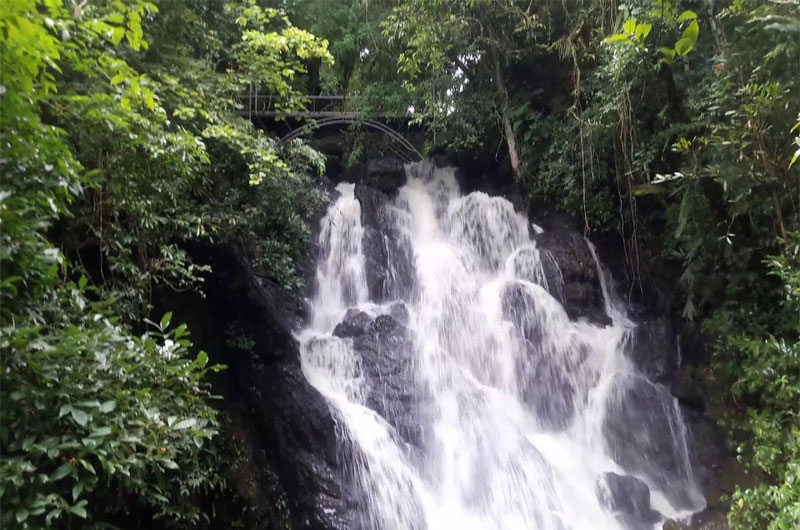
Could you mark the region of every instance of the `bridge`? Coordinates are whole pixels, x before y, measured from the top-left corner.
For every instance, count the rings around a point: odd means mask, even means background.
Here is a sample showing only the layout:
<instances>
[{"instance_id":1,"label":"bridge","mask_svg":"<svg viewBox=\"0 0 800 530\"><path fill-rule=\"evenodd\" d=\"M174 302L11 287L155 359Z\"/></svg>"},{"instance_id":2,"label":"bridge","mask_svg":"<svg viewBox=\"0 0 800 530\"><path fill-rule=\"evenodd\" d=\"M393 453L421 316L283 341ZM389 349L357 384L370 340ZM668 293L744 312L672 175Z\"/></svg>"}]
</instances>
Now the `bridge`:
<instances>
[{"instance_id":1,"label":"bridge","mask_svg":"<svg viewBox=\"0 0 800 530\"><path fill-rule=\"evenodd\" d=\"M408 162L421 160L423 155L402 135L385 123L388 119L401 120L409 117L385 113L367 115L360 111L362 100L358 98L350 98L343 96L326 96L304 95L291 99L281 96L259 94L252 91L239 95L237 114L248 119L261 118L280 119L291 118L305 122L280 138L280 142L287 142L293 139L312 134L315 131L325 127L357 124L364 127L384 134L396 144L393 149L395 155L402 160ZM297 110L297 102L305 103L302 110ZM293 110L285 110L287 106Z\"/></svg>"}]
</instances>

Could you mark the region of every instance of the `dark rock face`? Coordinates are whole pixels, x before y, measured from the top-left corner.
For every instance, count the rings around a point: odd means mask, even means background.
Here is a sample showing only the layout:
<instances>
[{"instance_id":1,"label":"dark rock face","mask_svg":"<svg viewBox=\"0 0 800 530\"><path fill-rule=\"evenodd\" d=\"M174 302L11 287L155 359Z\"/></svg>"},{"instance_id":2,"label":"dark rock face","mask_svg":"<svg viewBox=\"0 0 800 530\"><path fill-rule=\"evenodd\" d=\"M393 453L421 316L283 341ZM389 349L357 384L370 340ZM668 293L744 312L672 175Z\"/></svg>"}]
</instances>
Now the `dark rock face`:
<instances>
[{"instance_id":1,"label":"dark rock face","mask_svg":"<svg viewBox=\"0 0 800 530\"><path fill-rule=\"evenodd\" d=\"M343 180L347 181L360 183L382 193L389 195L393 195L405 182L406 178L404 164L396 158L381 158L379 159L371 159L364 163L356 165L351 171L346 172L343 176Z\"/></svg>"},{"instance_id":2,"label":"dark rock face","mask_svg":"<svg viewBox=\"0 0 800 530\"><path fill-rule=\"evenodd\" d=\"M366 328L373 320L369 315L357 309L353 308L348 310L342 322L337 325L332 334L342 338L353 337L363 334Z\"/></svg>"},{"instance_id":3,"label":"dark rock face","mask_svg":"<svg viewBox=\"0 0 800 530\"><path fill-rule=\"evenodd\" d=\"M579 351L574 359L554 358L555 353L546 351L541 347L542 337L542 327L546 323L536 314L535 301L528 287L516 281L505 286L502 297L503 316L515 325L525 342L527 351L527 360L518 368L526 377L526 384L522 392L522 398L531 408L543 428L551 430L563 430L571 423L575 409L575 388L570 377L582 359Z\"/></svg>"},{"instance_id":4,"label":"dark rock face","mask_svg":"<svg viewBox=\"0 0 800 530\"><path fill-rule=\"evenodd\" d=\"M616 378L607 405L608 409L603 422L603 430L610 453L613 459L626 470L645 475L662 489L673 504L679 507L693 507L694 501L689 495L688 470L682 469L682 454L689 450L678 442L683 436L673 436L673 431L679 429L679 414L672 397L662 386L653 384L643 377L619 374Z\"/></svg>"},{"instance_id":5,"label":"dark rock face","mask_svg":"<svg viewBox=\"0 0 800 530\"><path fill-rule=\"evenodd\" d=\"M540 249L551 254L554 260L542 259L549 291L563 304L568 315L573 319L584 318L591 322L607 326L612 322L605 311L602 290L596 267L587 243L579 233L557 223L542 234L537 234L533 237ZM559 292L559 285L563 285L563 291Z\"/></svg>"},{"instance_id":6,"label":"dark rock face","mask_svg":"<svg viewBox=\"0 0 800 530\"><path fill-rule=\"evenodd\" d=\"M638 322L626 345L625 353L633 362L637 370L653 382L669 385L676 381L679 375L679 356L677 336L673 325L670 319L662 317L654 317Z\"/></svg>"},{"instance_id":7,"label":"dark rock face","mask_svg":"<svg viewBox=\"0 0 800 530\"><path fill-rule=\"evenodd\" d=\"M294 304L278 289L254 275L239 254L224 247L212 247L195 252L198 262L212 264L215 274L208 278L204 287L206 298L191 301L187 321L206 319L208 323L191 326L198 331L196 342L211 353L211 361L229 365L220 381L227 395L225 402L243 426L251 467L257 483L254 503L265 512L256 515L257 520L248 522L248 528L268 530L287 528L318 530L356 530L360 528L357 512L357 497L343 464L353 459L337 435L336 421L326 401L307 381L301 370L298 345L288 329L295 319ZM234 342L229 339L243 337L250 340ZM223 330L232 331L227 337Z\"/></svg>"},{"instance_id":8,"label":"dark rock face","mask_svg":"<svg viewBox=\"0 0 800 530\"><path fill-rule=\"evenodd\" d=\"M353 348L360 358L363 371L367 381L367 405L389 422L406 442L416 445L420 443L422 431L417 405L421 390L416 382L413 366L411 339L408 330L389 315L381 315L365 327L363 333L353 337Z\"/></svg>"},{"instance_id":9,"label":"dark rock face","mask_svg":"<svg viewBox=\"0 0 800 530\"><path fill-rule=\"evenodd\" d=\"M635 477L613 473L605 473L602 480L597 486L597 496L610 510L614 511L618 519L628 528L632 530L637 530L650 527L662 518L661 514L651 508L649 487L642 481Z\"/></svg>"},{"instance_id":10,"label":"dark rock face","mask_svg":"<svg viewBox=\"0 0 800 530\"><path fill-rule=\"evenodd\" d=\"M504 317L515 324L521 333L524 339L534 344L540 343L542 338L542 327L544 323L538 316L536 309L536 302L526 286L518 282L512 282L505 286L502 295L502 305Z\"/></svg>"},{"instance_id":11,"label":"dark rock face","mask_svg":"<svg viewBox=\"0 0 800 530\"><path fill-rule=\"evenodd\" d=\"M365 258L365 270L369 295L373 301L380 302L396 299L408 299L412 291L414 277L413 254L410 242L406 236L397 229L394 217L403 214L392 206L390 196L382 192L359 183L355 188L355 195L361 205L363 233L362 247Z\"/></svg>"}]
</instances>

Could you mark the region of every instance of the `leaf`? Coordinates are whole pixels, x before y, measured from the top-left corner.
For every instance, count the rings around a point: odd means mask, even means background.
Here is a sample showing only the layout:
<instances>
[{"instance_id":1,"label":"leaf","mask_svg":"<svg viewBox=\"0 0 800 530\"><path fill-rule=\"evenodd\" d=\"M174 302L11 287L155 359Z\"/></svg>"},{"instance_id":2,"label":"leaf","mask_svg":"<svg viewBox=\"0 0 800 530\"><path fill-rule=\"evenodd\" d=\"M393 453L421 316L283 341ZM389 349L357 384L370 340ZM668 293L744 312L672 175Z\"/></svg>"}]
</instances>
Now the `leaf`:
<instances>
[{"instance_id":1,"label":"leaf","mask_svg":"<svg viewBox=\"0 0 800 530\"><path fill-rule=\"evenodd\" d=\"M79 425L84 426L88 423L89 417L87 413L80 409L72 407L70 410L72 417Z\"/></svg>"},{"instance_id":2,"label":"leaf","mask_svg":"<svg viewBox=\"0 0 800 530\"><path fill-rule=\"evenodd\" d=\"M73 502L76 502L77 500L84 488L84 484L82 483L78 483L73 487L72 492Z\"/></svg>"},{"instance_id":3,"label":"leaf","mask_svg":"<svg viewBox=\"0 0 800 530\"><path fill-rule=\"evenodd\" d=\"M26 509L22 508L21 508L16 511L15 516L16 520L18 523L22 523L24 521L28 518L29 513Z\"/></svg>"},{"instance_id":4,"label":"leaf","mask_svg":"<svg viewBox=\"0 0 800 530\"><path fill-rule=\"evenodd\" d=\"M629 39L628 35L624 34L616 34L607 38L602 42L607 43L612 43L625 41L629 41Z\"/></svg>"},{"instance_id":5,"label":"leaf","mask_svg":"<svg viewBox=\"0 0 800 530\"><path fill-rule=\"evenodd\" d=\"M149 92L145 94L145 103L148 109L152 111L153 110L155 110L155 104L154 97L153 93Z\"/></svg>"},{"instance_id":6,"label":"leaf","mask_svg":"<svg viewBox=\"0 0 800 530\"><path fill-rule=\"evenodd\" d=\"M636 25L635 36L637 41L641 43L644 41L649 34L652 28L651 24L644 23Z\"/></svg>"},{"instance_id":7,"label":"leaf","mask_svg":"<svg viewBox=\"0 0 800 530\"><path fill-rule=\"evenodd\" d=\"M693 49L694 45L694 41L687 39L681 38L675 45L675 52L677 55L682 57L689 53Z\"/></svg>"},{"instance_id":8,"label":"leaf","mask_svg":"<svg viewBox=\"0 0 800 530\"><path fill-rule=\"evenodd\" d=\"M114 400L110 400L101 404L99 410L104 413L108 413L113 411L116 407L116 401Z\"/></svg>"},{"instance_id":9,"label":"leaf","mask_svg":"<svg viewBox=\"0 0 800 530\"><path fill-rule=\"evenodd\" d=\"M95 429L90 435L90 437L104 437L110 435L112 430L110 427L100 427L102 428Z\"/></svg>"},{"instance_id":10,"label":"leaf","mask_svg":"<svg viewBox=\"0 0 800 530\"><path fill-rule=\"evenodd\" d=\"M112 31L111 36L111 40L112 44L116 46L120 43L122 39L125 35L125 29L122 27L115 27Z\"/></svg>"},{"instance_id":11,"label":"leaf","mask_svg":"<svg viewBox=\"0 0 800 530\"><path fill-rule=\"evenodd\" d=\"M93 474L97 474L92 464L87 461L83 459L79 459L79 463L88 471Z\"/></svg>"},{"instance_id":12,"label":"leaf","mask_svg":"<svg viewBox=\"0 0 800 530\"><path fill-rule=\"evenodd\" d=\"M637 22L638 21L634 18L625 22L623 26L623 30L629 35L633 35L635 31Z\"/></svg>"},{"instance_id":13,"label":"leaf","mask_svg":"<svg viewBox=\"0 0 800 530\"><path fill-rule=\"evenodd\" d=\"M698 15L694 12L690 10L685 10L687 11L682 12L680 16L677 18L677 22L680 23L690 20L696 20Z\"/></svg>"},{"instance_id":14,"label":"leaf","mask_svg":"<svg viewBox=\"0 0 800 530\"><path fill-rule=\"evenodd\" d=\"M684 31L682 35L681 40L688 39L692 40L693 45L697 40L699 33L699 26L696 20L691 22L691 24Z\"/></svg>"},{"instance_id":15,"label":"leaf","mask_svg":"<svg viewBox=\"0 0 800 530\"><path fill-rule=\"evenodd\" d=\"M192 418L188 418L176 423L173 427L174 430L184 430L188 429L192 427L196 424L196 419Z\"/></svg>"},{"instance_id":16,"label":"leaf","mask_svg":"<svg viewBox=\"0 0 800 530\"><path fill-rule=\"evenodd\" d=\"M84 506L83 506L76 505L69 508L68 507L68 511L81 518L86 519L87 515L87 512Z\"/></svg>"},{"instance_id":17,"label":"leaf","mask_svg":"<svg viewBox=\"0 0 800 530\"><path fill-rule=\"evenodd\" d=\"M49 477L51 481L57 481L65 477L71 473L75 468L72 462L67 461L56 469L50 477Z\"/></svg>"},{"instance_id":18,"label":"leaf","mask_svg":"<svg viewBox=\"0 0 800 530\"><path fill-rule=\"evenodd\" d=\"M205 367L207 364L208 360L208 356L205 352L201 351L198 355L196 361L197 365L201 368Z\"/></svg>"},{"instance_id":19,"label":"leaf","mask_svg":"<svg viewBox=\"0 0 800 530\"><path fill-rule=\"evenodd\" d=\"M633 188L633 193L637 196L641 196L662 193L666 190L661 186L654 184L641 184L643 185L638 185Z\"/></svg>"},{"instance_id":20,"label":"leaf","mask_svg":"<svg viewBox=\"0 0 800 530\"><path fill-rule=\"evenodd\" d=\"M165 468L169 469L178 470L179 468L178 464L172 460L170 459L163 459L162 462Z\"/></svg>"},{"instance_id":21,"label":"leaf","mask_svg":"<svg viewBox=\"0 0 800 530\"><path fill-rule=\"evenodd\" d=\"M120 73L112 77L110 83L113 87L121 83L127 79L127 75Z\"/></svg>"},{"instance_id":22,"label":"leaf","mask_svg":"<svg viewBox=\"0 0 800 530\"><path fill-rule=\"evenodd\" d=\"M792 158L788 167L789 168L791 168L800 157L800 148L796 150Z\"/></svg>"},{"instance_id":23,"label":"leaf","mask_svg":"<svg viewBox=\"0 0 800 530\"><path fill-rule=\"evenodd\" d=\"M167 312L162 318L160 322L160 327L162 330L166 328L169 324L170 321L172 317L172 312Z\"/></svg>"}]
</instances>

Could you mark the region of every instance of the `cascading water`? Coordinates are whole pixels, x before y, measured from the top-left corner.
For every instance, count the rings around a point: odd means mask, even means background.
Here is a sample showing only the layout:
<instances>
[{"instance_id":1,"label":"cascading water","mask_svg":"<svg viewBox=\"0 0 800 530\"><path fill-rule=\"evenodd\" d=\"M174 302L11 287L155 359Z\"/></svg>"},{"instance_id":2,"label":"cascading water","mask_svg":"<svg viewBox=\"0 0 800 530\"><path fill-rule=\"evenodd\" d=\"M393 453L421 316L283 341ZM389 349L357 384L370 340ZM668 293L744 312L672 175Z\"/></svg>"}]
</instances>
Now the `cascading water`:
<instances>
[{"instance_id":1,"label":"cascading water","mask_svg":"<svg viewBox=\"0 0 800 530\"><path fill-rule=\"evenodd\" d=\"M310 325L299 334L304 374L337 411L344 434L357 450L352 464L355 486L363 497L363 528L376 530L567 530L653 528L666 517L677 518L701 509L705 503L693 478L685 431L675 400L637 372L624 353L635 325L614 297L610 279L597 263L611 326L571 320L558 300L564 289L563 280L548 283L542 261L554 258L538 248L527 219L514 211L510 202L480 192L462 196L452 169L434 168L429 162L407 167L407 183L399 191L394 204L384 205L384 218L392 225L392 242L387 239L386 294L402 299L379 303L369 299L362 242L361 208L352 184L339 184L339 197L322 222L319 236L320 255ZM411 257L409 271L395 263L388 242Z\"/></svg>"}]
</instances>

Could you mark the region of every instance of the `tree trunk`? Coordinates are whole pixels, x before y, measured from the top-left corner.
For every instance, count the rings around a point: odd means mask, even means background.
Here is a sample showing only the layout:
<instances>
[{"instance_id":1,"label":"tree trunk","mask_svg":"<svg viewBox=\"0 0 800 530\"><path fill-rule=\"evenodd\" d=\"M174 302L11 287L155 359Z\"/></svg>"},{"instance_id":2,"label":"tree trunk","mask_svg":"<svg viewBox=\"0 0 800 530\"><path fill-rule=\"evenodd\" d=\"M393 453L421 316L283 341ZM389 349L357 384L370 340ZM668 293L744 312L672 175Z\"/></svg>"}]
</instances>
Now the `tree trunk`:
<instances>
[{"instance_id":1,"label":"tree trunk","mask_svg":"<svg viewBox=\"0 0 800 530\"><path fill-rule=\"evenodd\" d=\"M510 109L509 96L503 80L499 56L496 50L492 50L492 54L495 70L495 81L501 102L501 109L503 132L506 139L512 171L515 177L519 176L520 170L520 158L517 150L516 139L513 129L510 114Z\"/></svg>"}]
</instances>

